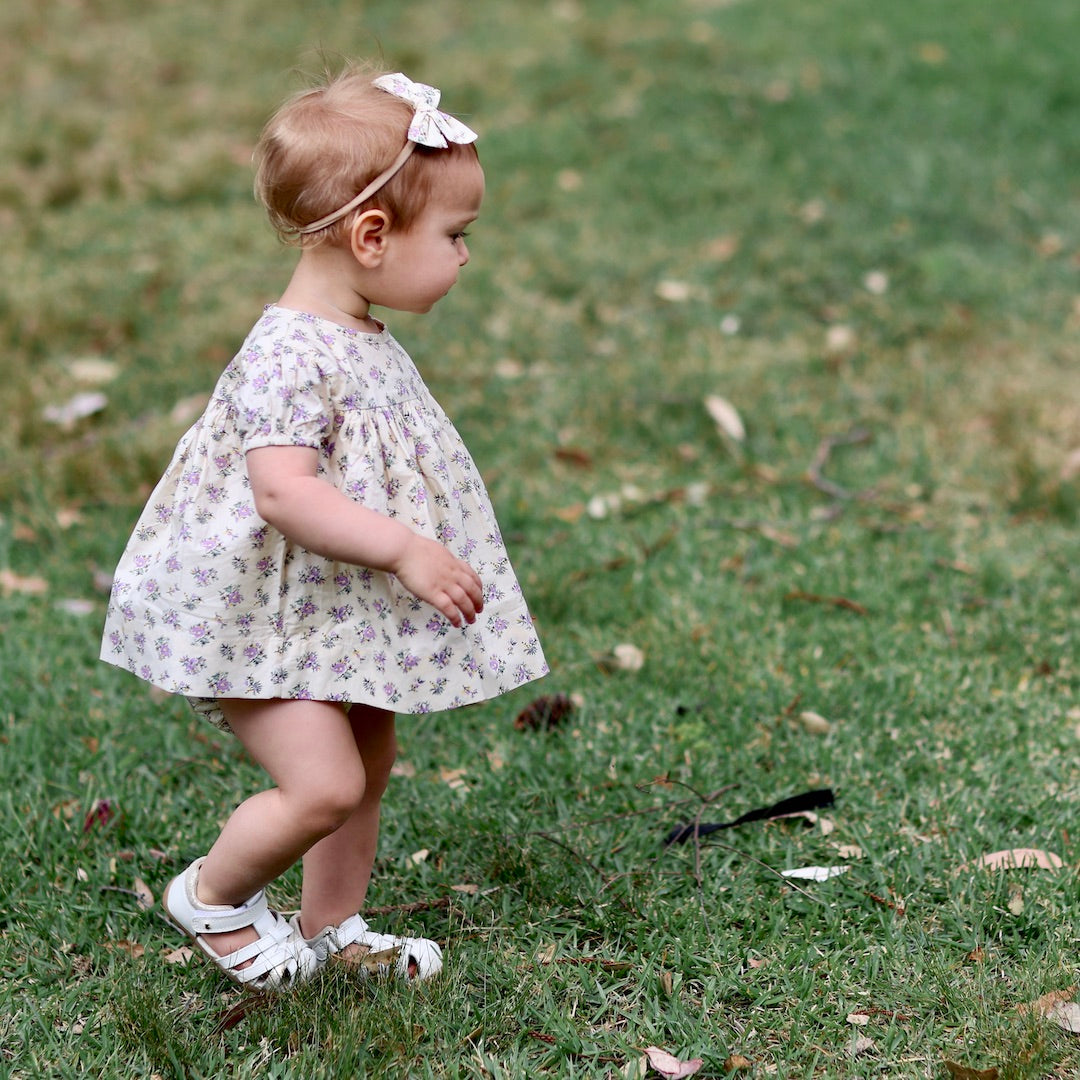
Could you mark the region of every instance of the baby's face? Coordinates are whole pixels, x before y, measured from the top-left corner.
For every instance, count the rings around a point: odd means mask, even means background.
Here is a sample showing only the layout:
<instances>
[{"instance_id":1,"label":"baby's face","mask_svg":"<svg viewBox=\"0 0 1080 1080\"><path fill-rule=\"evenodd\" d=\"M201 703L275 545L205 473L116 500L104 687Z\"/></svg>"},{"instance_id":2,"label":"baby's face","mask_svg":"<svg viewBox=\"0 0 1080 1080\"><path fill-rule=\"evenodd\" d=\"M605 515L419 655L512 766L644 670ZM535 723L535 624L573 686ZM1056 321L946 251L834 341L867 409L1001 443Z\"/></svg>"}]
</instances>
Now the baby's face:
<instances>
[{"instance_id":1,"label":"baby's face","mask_svg":"<svg viewBox=\"0 0 1080 1080\"><path fill-rule=\"evenodd\" d=\"M428 312L455 284L460 270L470 259L465 239L467 227L477 219L484 194L484 175L478 161L458 159L447 171L428 206L406 231L390 231L386 254L380 273L379 298L368 297L374 303L394 309L418 313Z\"/></svg>"}]
</instances>

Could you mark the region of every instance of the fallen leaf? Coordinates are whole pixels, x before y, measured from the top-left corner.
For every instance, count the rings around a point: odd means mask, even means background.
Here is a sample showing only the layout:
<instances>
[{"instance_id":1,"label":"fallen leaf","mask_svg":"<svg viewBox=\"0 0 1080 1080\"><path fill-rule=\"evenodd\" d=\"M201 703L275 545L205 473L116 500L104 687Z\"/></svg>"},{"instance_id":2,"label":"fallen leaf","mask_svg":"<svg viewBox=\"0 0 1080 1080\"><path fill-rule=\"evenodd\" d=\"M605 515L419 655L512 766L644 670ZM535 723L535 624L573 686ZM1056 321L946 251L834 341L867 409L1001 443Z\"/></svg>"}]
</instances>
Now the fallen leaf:
<instances>
[{"instance_id":1,"label":"fallen leaf","mask_svg":"<svg viewBox=\"0 0 1080 1080\"><path fill-rule=\"evenodd\" d=\"M1046 258L1052 258L1060 254L1064 249L1065 245L1063 237L1059 233L1053 232L1047 232L1041 237L1036 245L1036 249L1040 255Z\"/></svg>"},{"instance_id":2,"label":"fallen leaf","mask_svg":"<svg viewBox=\"0 0 1080 1080\"><path fill-rule=\"evenodd\" d=\"M359 962L353 966L359 966L372 975L382 974L392 969L400 953L400 946L394 946L388 949L366 953L359 957Z\"/></svg>"},{"instance_id":3,"label":"fallen leaf","mask_svg":"<svg viewBox=\"0 0 1080 1080\"><path fill-rule=\"evenodd\" d=\"M82 523L84 519L79 511L72 508L61 508L55 511L55 519L58 527L65 531L77 525Z\"/></svg>"},{"instance_id":4,"label":"fallen leaf","mask_svg":"<svg viewBox=\"0 0 1080 1080\"><path fill-rule=\"evenodd\" d=\"M752 1062L745 1057L739 1054L733 1054L724 1060L724 1068L726 1072L733 1072L749 1070L753 1068Z\"/></svg>"},{"instance_id":5,"label":"fallen leaf","mask_svg":"<svg viewBox=\"0 0 1080 1080\"><path fill-rule=\"evenodd\" d=\"M430 854L430 850L425 848L416 851L409 856L409 861L415 865L419 865L427 861Z\"/></svg>"},{"instance_id":6,"label":"fallen leaf","mask_svg":"<svg viewBox=\"0 0 1080 1080\"><path fill-rule=\"evenodd\" d=\"M1048 1009L1044 1014L1046 1018L1068 1033L1075 1034L1080 1034L1080 1003L1071 1000L1070 1002L1059 1002Z\"/></svg>"},{"instance_id":7,"label":"fallen leaf","mask_svg":"<svg viewBox=\"0 0 1080 1080\"><path fill-rule=\"evenodd\" d=\"M643 651L638 647L630 643L621 643L613 648L613 656L617 667L621 670L634 672L639 670L643 667L645 659Z\"/></svg>"},{"instance_id":8,"label":"fallen leaf","mask_svg":"<svg viewBox=\"0 0 1080 1080\"><path fill-rule=\"evenodd\" d=\"M45 579L35 576L21 576L8 569L0 569L0 589L4 594L17 593L33 595L39 595L45 593L48 589L48 584Z\"/></svg>"},{"instance_id":9,"label":"fallen leaf","mask_svg":"<svg viewBox=\"0 0 1080 1080\"><path fill-rule=\"evenodd\" d=\"M253 994L245 994L236 1002L226 1009L217 1014L217 1021L214 1027L214 1033L220 1035L237 1026L249 1013L267 1008L274 1000L273 995Z\"/></svg>"},{"instance_id":10,"label":"fallen leaf","mask_svg":"<svg viewBox=\"0 0 1080 1080\"><path fill-rule=\"evenodd\" d=\"M558 946L554 943L550 943L537 951L536 956L537 962L543 965L550 964L554 959Z\"/></svg>"},{"instance_id":11,"label":"fallen leaf","mask_svg":"<svg viewBox=\"0 0 1080 1080\"><path fill-rule=\"evenodd\" d=\"M740 241L738 236L729 234L720 236L709 242L705 249L706 256L714 261L723 262L729 261L739 251Z\"/></svg>"},{"instance_id":12,"label":"fallen leaf","mask_svg":"<svg viewBox=\"0 0 1080 1080\"><path fill-rule=\"evenodd\" d=\"M1029 1012L1044 1013L1050 1008L1060 1002L1071 1000L1076 993L1078 987L1074 984L1062 990L1050 991L1034 1001L1018 1005L1018 1011L1022 1014Z\"/></svg>"},{"instance_id":13,"label":"fallen leaf","mask_svg":"<svg viewBox=\"0 0 1080 1080\"><path fill-rule=\"evenodd\" d=\"M453 789L467 788L467 784L464 778L467 774L467 768L454 768L442 767L440 770L440 777L447 785Z\"/></svg>"},{"instance_id":14,"label":"fallen leaf","mask_svg":"<svg viewBox=\"0 0 1080 1080\"><path fill-rule=\"evenodd\" d=\"M1022 887L1015 883L1010 886L1007 907L1011 914L1015 916L1020 916L1023 912L1025 907Z\"/></svg>"},{"instance_id":15,"label":"fallen leaf","mask_svg":"<svg viewBox=\"0 0 1080 1080\"><path fill-rule=\"evenodd\" d=\"M846 1019L847 1023L856 1026L864 1026L870 1023L870 1015L863 1012L854 1012L847 1015Z\"/></svg>"},{"instance_id":16,"label":"fallen leaf","mask_svg":"<svg viewBox=\"0 0 1080 1080\"><path fill-rule=\"evenodd\" d=\"M644 654L641 649L630 643L621 643L613 648L610 652L602 654L596 657L596 663L601 670L610 673L617 671L636 672L643 667L645 659Z\"/></svg>"},{"instance_id":17,"label":"fallen leaf","mask_svg":"<svg viewBox=\"0 0 1080 1080\"><path fill-rule=\"evenodd\" d=\"M659 298L669 302L678 303L685 303L701 291L687 282L669 279L661 281L656 286L655 293Z\"/></svg>"},{"instance_id":18,"label":"fallen leaf","mask_svg":"<svg viewBox=\"0 0 1080 1080\"><path fill-rule=\"evenodd\" d=\"M556 448L554 452L556 459L584 469L590 468L593 462L591 454L582 448L570 446L561 446Z\"/></svg>"},{"instance_id":19,"label":"fallen leaf","mask_svg":"<svg viewBox=\"0 0 1080 1080\"><path fill-rule=\"evenodd\" d=\"M659 979L662 990L667 997L671 997L674 991L673 976L671 972L667 970L660 971Z\"/></svg>"},{"instance_id":20,"label":"fallen leaf","mask_svg":"<svg viewBox=\"0 0 1080 1080\"><path fill-rule=\"evenodd\" d=\"M918 46L918 57L925 63L932 65L938 65L946 61L948 57L948 51L942 44L935 42L924 42Z\"/></svg>"},{"instance_id":21,"label":"fallen leaf","mask_svg":"<svg viewBox=\"0 0 1080 1080\"><path fill-rule=\"evenodd\" d=\"M855 1057L867 1054L872 1053L876 1050L876 1044L874 1040L867 1036L860 1035L855 1037L852 1041L849 1048L850 1054Z\"/></svg>"},{"instance_id":22,"label":"fallen leaf","mask_svg":"<svg viewBox=\"0 0 1080 1080\"><path fill-rule=\"evenodd\" d=\"M760 523L754 527L761 536L788 549L797 548L800 544L798 537L788 531L766 523Z\"/></svg>"},{"instance_id":23,"label":"fallen leaf","mask_svg":"<svg viewBox=\"0 0 1080 1080\"><path fill-rule=\"evenodd\" d=\"M1060 856L1040 849L1024 848L1015 848L1002 850L981 856L975 864L975 868L992 870L1026 868L1059 869L1064 865ZM966 865L961 869L967 869Z\"/></svg>"},{"instance_id":24,"label":"fallen leaf","mask_svg":"<svg viewBox=\"0 0 1080 1080\"><path fill-rule=\"evenodd\" d=\"M194 955L194 950L188 946L183 946L166 952L163 959L165 963L186 965Z\"/></svg>"},{"instance_id":25,"label":"fallen leaf","mask_svg":"<svg viewBox=\"0 0 1080 1080\"><path fill-rule=\"evenodd\" d=\"M119 373L119 365L113 361L100 357L91 356L72 359L67 362L68 371L77 381L92 385L100 385L113 381Z\"/></svg>"},{"instance_id":26,"label":"fallen leaf","mask_svg":"<svg viewBox=\"0 0 1080 1080\"><path fill-rule=\"evenodd\" d=\"M515 719L514 726L518 731L551 729L560 725L574 712L575 703L571 695L561 694L543 695L535 699L522 710Z\"/></svg>"},{"instance_id":27,"label":"fallen leaf","mask_svg":"<svg viewBox=\"0 0 1080 1080\"><path fill-rule=\"evenodd\" d=\"M820 882L825 881L848 872L851 866L813 866L789 869L781 871L781 875L787 878L810 880Z\"/></svg>"},{"instance_id":28,"label":"fallen leaf","mask_svg":"<svg viewBox=\"0 0 1080 1080\"><path fill-rule=\"evenodd\" d=\"M65 598L55 602L54 607L59 610L71 615L78 616L85 616L93 614L95 610L95 603L91 600L80 598Z\"/></svg>"},{"instance_id":29,"label":"fallen leaf","mask_svg":"<svg viewBox=\"0 0 1080 1080\"><path fill-rule=\"evenodd\" d=\"M1080 448L1073 450L1067 455L1060 472L1060 479L1064 482L1069 481L1080 474Z\"/></svg>"},{"instance_id":30,"label":"fallen leaf","mask_svg":"<svg viewBox=\"0 0 1080 1080\"><path fill-rule=\"evenodd\" d=\"M143 910L149 910L153 908L155 904L155 898L153 893L141 878L135 877L133 884L133 888L139 908Z\"/></svg>"},{"instance_id":31,"label":"fallen leaf","mask_svg":"<svg viewBox=\"0 0 1080 1080\"><path fill-rule=\"evenodd\" d=\"M1018 1006L1018 1011L1022 1014L1033 1013L1049 1020L1067 1032L1080 1035L1080 1004L1073 1000L1078 986L1072 985L1062 990L1052 991L1031 1002Z\"/></svg>"},{"instance_id":32,"label":"fallen leaf","mask_svg":"<svg viewBox=\"0 0 1080 1080\"><path fill-rule=\"evenodd\" d=\"M594 520L603 520L612 512L617 511L621 505L621 501L617 493L607 495L598 495L591 497L586 505L587 515Z\"/></svg>"},{"instance_id":33,"label":"fallen leaf","mask_svg":"<svg viewBox=\"0 0 1080 1080\"><path fill-rule=\"evenodd\" d=\"M560 520L570 524L576 523L586 512L586 504L578 502L569 506L552 510L553 515Z\"/></svg>"},{"instance_id":34,"label":"fallen leaf","mask_svg":"<svg viewBox=\"0 0 1080 1080\"><path fill-rule=\"evenodd\" d=\"M962 1065L946 1059L943 1064L955 1080L998 1080L999 1072L996 1067L981 1070Z\"/></svg>"},{"instance_id":35,"label":"fallen leaf","mask_svg":"<svg viewBox=\"0 0 1080 1080\"><path fill-rule=\"evenodd\" d=\"M115 815L114 806L110 800L99 800L85 816L83 826L83 833L90 831L95 825L104 827L110 823Z\"/></svg>"},{"instance_id":36,"label":"fallen leaf","mask_svg":"<svg viewBox=\"0 0 1080 1080\"><path fill-rule=\"evenodd\" d=\"M799 717L800 722L805 730L811 734L821 735L828 734L831 730L832 725L829 720L817 713L812 711L807 710L800 712Z\"/></svg>"},{"instance_id":37,"label":"fallen leaf","mask_svg":"<svg viewBox=\"0 0 1080 1080\"><path fill-rule=\"evenodd\" d=\"M467 895L476 895L480 889L479 885L470 883L465 883L461 884L455 884L451 886L452 891L455 891Z\"/></svg>"},{"instance_id":38,"label":"fallen leaf","mask_svg":"<svg viewBox=\"0 0 1080 1080\"><path fill-rule=\"evenodd\" d=\"M883 295L887 292L889 285L888 275L882 271L876 270L867 273L864 277L863 284L867 291L875 295Z\"/></svg>"},{"instance_id":39,"label":"fallen leaf","mask_svg":"<svg viewBox=\"0 0 1080 1080\"><path fill-rule=\"evenodd\" d=\"M839 857L843 859L858 859L863 857L864 853L862 848L858 845L844 844L838 844L835 849Z\"/></svg>"},{"instance_id":40,"label":"fallen leaf","mask_svg":"<svg viewBox=\"0 0 1080 1080\"><path fill-rule=\"evenodd\" d=\"M842 324L836 324L829 327L827 331L825 344L827 352L832 355L846 354L852 351L857 343L857 337L854 330L849 326Z\"/></svg>"},{"instance_id":41,"label":"fallen leaf","mask_svg":"<svg viewBox=\"0 0 1080 1080\"><path fill-rule=\"evenodd\" d=\"M819 198L814 198L809 200L800 207L798 211L798 215L804 224L811 225L817 224L824 219L827 213L827 207L825 201Z\"/></svg>"},{"instance_id":42,"label":"fallen leaf","mask_svg":"<svg viewBox=\"0 0 1080 1080\"><path fill-rule=\"evenodd\" d=\"M143 957L145 953L145 946L139 943L126 939L103 942L102 945L106 950L111 951L125 952L129 954L134 958L138 959Z\"/></svg>"},{"instance_id":43,"label":"fallen leaf","mask_svg":"<svg viewBox=\"0 0 1080 1080\"><path fill-rule=\"evenodd\" d=\"M703 1059L696 1058L685 1061L680 1060L666 1051L654 1046L649 1046L645 1051L650 1067L661 1076L675 1080L693 1075L699 1071L703 1064Z\"/></svg>"},{"instance_id":44,"label":"fallen leaf","mask_svg":"<svg viewBox=\"0 0 1080 1080\"><path fill-rule=\"evenodd\" d=\"M61 404L47 406L41 411L44 419L65 429L70 429L81 419L91 416L105 409L109 403L105 394L96 391L80 392Z\"/></svg>"},{"instance_id":45,"label":"fallen leaf","mask_svg":"<svg viewBox=\"0 0 1080 1080\"><path fill-rule=\"evenodd\" d=\"M584 177L579 171L571 169L564 169L559 171L556 177L557 186L564 192L571 192L578 191L582 186L584 182Z\"/></svg>"},{"instance_id":46,"label":"fallen leaf","mask_svg":"<svg viewBox=\"0 0 1080 1080\"><path fill-rule=\"evenodd\" d=\"M737 442L743 442L746 436L745 426L736 408L726 399L717 395L707 395L704 400L705 408L721 433Z\"/></svg>"}]
</instances>

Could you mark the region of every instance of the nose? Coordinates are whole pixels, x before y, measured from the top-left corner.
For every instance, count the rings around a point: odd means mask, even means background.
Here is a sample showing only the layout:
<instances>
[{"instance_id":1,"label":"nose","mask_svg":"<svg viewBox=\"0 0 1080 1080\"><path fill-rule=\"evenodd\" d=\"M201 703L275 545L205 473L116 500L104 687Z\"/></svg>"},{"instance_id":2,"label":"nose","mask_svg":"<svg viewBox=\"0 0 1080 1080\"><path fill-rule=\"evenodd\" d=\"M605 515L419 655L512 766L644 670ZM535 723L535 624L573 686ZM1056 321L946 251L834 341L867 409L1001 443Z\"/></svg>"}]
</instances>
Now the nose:
<instances>
[{"instance_id":1,"label":"nose","mask_svg":"<svg viewBox=\"0 0 1080 1080\"><path fill-rule=\"evenodd\" d=\"M468 262L470 258L470 254L464 237L459 237L457 241L457 246L459 258L459 266L464 267Z\"/></svg>"}]
</instances>

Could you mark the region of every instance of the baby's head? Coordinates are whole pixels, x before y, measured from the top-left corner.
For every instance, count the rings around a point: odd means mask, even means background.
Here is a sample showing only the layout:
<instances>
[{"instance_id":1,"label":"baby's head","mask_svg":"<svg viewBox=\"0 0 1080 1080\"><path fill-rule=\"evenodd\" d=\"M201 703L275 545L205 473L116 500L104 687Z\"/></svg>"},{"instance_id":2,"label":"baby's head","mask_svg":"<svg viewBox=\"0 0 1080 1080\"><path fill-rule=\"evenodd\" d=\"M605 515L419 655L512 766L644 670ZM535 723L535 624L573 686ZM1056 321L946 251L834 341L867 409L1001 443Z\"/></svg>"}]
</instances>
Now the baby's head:
<instances>
[{"instance_id":1,"label":"baby's head","mask_svg":"<svg viewBox=\"0 0 1080 1080\"><path fill-rule=\"evenodd\" d=\"M357 214L376 207L390 216L391 228L408 232L453 169L478 160L474 143L451 142L444 148L409 143L407 136L416 111L412 103L373 84L380 73L352 66L323 85L303 91L284 103L266 125L255 150L256 174L255 189L281 239L306 246L343 243ZM372 195L323 228L305 232L305 228L347 205L405 152L406 145L412 149L403 165Z\"/></svg>"}]
</instances>

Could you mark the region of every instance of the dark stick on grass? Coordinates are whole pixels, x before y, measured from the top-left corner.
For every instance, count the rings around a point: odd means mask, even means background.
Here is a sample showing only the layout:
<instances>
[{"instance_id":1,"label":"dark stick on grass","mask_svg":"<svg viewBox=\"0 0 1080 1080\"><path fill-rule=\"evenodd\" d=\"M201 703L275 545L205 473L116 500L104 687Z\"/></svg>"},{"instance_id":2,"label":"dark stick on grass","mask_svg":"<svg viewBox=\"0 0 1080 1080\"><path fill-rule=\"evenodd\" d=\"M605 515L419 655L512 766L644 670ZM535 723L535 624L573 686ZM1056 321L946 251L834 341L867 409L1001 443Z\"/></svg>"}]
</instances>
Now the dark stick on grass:
<instances>
[{"instance_id":1,"label":"dark stick on grass","mask_svg":"<svg viewBox=\"0 0 1080 1080\"><path fill-rule=\"evenodd\" d=\"M814 487L836 500L846 501L854 499L865 499L872 496L872 491L852 492L828 479L822 474L834 449L844 446L865 444L871 440L871 433L865 428L857 427L844 434L827 437L821 441L807 471L807 476Z\"/></svg>"}]
</instances>

